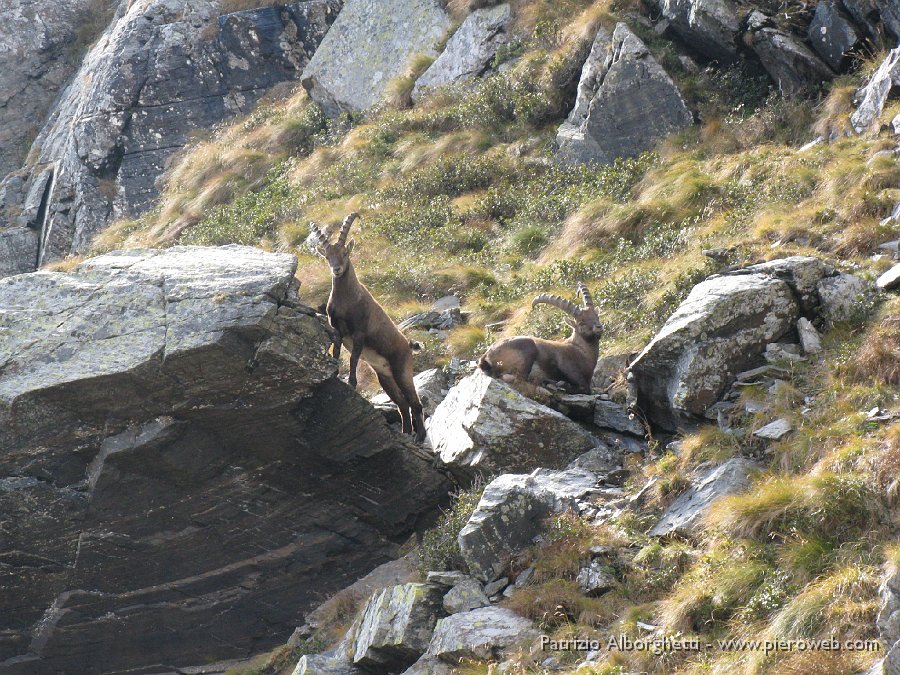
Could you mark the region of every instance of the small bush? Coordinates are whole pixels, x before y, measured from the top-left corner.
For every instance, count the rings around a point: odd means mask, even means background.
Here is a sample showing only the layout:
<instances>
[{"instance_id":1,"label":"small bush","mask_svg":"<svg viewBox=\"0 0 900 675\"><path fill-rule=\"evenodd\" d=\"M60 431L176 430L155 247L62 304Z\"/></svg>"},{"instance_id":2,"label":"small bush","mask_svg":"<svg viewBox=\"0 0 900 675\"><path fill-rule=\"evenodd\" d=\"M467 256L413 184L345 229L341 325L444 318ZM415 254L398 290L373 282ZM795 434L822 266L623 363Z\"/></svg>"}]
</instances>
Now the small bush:
<instances>
[{"instance_id":1,"label":"small bush","mask_svg":"<svg viewBox=\"0 0 900 675\"><path fill-rule=\"evenodd\" d=\"M484 490L484 483L478 481L467 489L457 492L453 497L453 502L450 508L444 512L437 526L424 534L420 548L420 570L423 575L428 571L441 571L461 568L464 564L457 541L458 536L476 508Z\"/></svg>"}]
</instances>

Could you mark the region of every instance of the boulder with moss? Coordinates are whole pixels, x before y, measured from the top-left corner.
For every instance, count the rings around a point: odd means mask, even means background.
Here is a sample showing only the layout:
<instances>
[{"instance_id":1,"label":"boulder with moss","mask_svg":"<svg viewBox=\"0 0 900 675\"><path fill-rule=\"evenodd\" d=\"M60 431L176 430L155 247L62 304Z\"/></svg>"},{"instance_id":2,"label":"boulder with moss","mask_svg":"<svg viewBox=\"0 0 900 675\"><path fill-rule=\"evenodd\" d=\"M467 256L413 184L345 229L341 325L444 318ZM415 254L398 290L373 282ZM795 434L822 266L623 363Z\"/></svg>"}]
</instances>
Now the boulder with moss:
<instances>
[{"instance_id":1,"label":"boulder with moss","mask_svg":"<svg viewBox=\"0 0 900 675\"><path fill-rule=\"evenodd\" d=\"M437 56L436 47L450 27L450 19L439 0L347 0L338 18L303 72L302 81L310 96L329 115L366 110L381 101L391 80L403 74L413 58L419 55Z\"/></svg>"},{"instance_id":2,"label":"boulder with moss","mask_svg":"<svg viewBox=\"0 0 900 675\"><path fill-rule=\"evenodd\" d=\"M386 589L374 595L363 610L355 628L350 649L353 663L369 671L386 673L402 671L419 659L428 647L436 622L444 614L442 606L443 589L437 585L418 583L408 583Z\"/></svg>"},{"instance_id":3,"label":"boulder with moss","mask_svg":"<svg viewBox=\"0 0 900 675\"><path fill-rule=\"evenodd\" d=\"M537 638L539 634L531 621L507 609L499 607L485 607L455 614L439 620L425 656L456 665L463 659L486 660L495 659L514 646L525 644Z\"/></svg>"},{"instance_id":4,"label":"boulder with moss","mask_svg":"<svg viewBox=\"0 0 900 675\"><path fill-rule=\"evenodd\" d=\"M593 493L598 478L592 473L582 469L574 468L563 471L537 470L530 474L508 474L500 476L487 486L478 505L457 538L462 557L472 575L486 582L492 581L500 575L511 557L528 546L541 531L544 519L553 514L577 508L578 502Z\"/></svg>"}]
</instances>

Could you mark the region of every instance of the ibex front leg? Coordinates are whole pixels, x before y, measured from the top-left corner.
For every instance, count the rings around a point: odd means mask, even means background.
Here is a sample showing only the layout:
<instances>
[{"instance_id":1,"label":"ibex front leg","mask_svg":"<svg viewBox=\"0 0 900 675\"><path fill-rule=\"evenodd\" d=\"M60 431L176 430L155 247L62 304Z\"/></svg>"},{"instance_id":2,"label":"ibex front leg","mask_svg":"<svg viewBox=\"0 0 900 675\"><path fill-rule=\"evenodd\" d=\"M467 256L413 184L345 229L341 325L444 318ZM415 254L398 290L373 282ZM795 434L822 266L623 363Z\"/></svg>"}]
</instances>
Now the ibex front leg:
<instances>
[{"instance_id":1,"label":"ibex front leg","mask_svg":"<svg viewBox=\"0 0 900 675\"><path fill-rule=\"evenodd\" d=\"M365 336L364 334L355 334L353 337L353 343L350 360L350 369L348 383L355 390L357 386L357 369L360 358L364 348Z\"/></svg>"}]
</instances>

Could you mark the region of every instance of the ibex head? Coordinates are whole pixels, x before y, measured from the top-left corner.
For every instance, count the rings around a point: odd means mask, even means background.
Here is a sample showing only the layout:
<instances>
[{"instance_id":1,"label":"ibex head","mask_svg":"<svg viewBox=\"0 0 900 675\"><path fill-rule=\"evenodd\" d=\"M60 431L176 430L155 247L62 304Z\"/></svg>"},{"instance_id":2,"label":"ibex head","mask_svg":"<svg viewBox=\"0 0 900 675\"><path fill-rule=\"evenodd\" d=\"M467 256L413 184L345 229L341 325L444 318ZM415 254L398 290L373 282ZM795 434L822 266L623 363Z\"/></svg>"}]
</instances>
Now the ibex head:
<instances>
[{"instance_id":1,"label":"ibex head","mask_svg":"<svg viewBox=\"0 0 900 675\"><path fill-rule=\"evenodd\" d=\"M595 305L588 289L584 283L578 282L577 291L582 296L583 307L579 307L574 303L557 295L543 294L537 296L533 301L532 306L543 303L552 305L568 313L572 318L566 319L566 323L583 339L590 341L599 339L603 331Z\"/></svg>"},{"instance_id":2,"label":"ibex head","mask_svg":"<svg viewBox=\"0 0 900 675\"><path fill-rule=\"evenodd\" d=\"M316 243L316 251L325 258L330 266L333 277L338 278L345 274L350 264L350 255L356 242L352 239L348 244L347 239L351 226L360 215L356 213L351 213L343 221L337 241L333 244L329 242L326 234L312 221L309 226Z\"/></svg>"}]
</instances>

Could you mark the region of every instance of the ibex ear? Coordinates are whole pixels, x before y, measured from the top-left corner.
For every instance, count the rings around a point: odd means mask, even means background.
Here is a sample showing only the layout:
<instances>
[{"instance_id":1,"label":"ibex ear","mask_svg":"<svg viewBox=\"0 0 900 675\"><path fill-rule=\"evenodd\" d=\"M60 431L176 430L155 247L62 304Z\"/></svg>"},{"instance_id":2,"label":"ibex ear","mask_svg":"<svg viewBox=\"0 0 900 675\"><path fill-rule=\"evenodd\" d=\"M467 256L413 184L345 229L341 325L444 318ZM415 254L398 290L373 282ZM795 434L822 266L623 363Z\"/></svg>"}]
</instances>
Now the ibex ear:
<instances>
[{"instance_id":1,"label":"ibex ear","mask_svg":"<svg viewBox=\"0 0 900 675\"><path fill-rule=\"evenodd\" d=\"M346 251L348 256L350 255L353 249L355 244L355 240L351 240L348 245L347 244Z\"/></svg>"}]
</instances>

